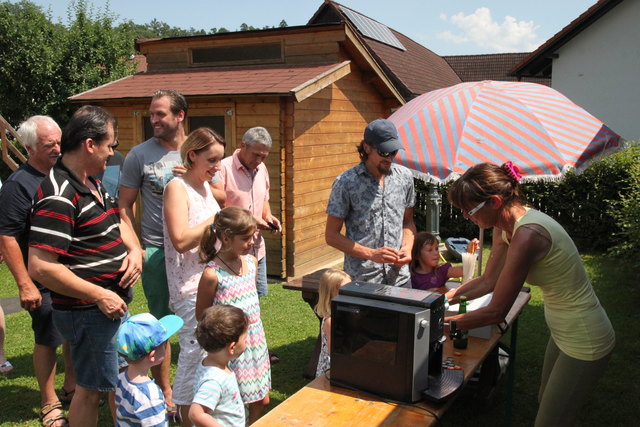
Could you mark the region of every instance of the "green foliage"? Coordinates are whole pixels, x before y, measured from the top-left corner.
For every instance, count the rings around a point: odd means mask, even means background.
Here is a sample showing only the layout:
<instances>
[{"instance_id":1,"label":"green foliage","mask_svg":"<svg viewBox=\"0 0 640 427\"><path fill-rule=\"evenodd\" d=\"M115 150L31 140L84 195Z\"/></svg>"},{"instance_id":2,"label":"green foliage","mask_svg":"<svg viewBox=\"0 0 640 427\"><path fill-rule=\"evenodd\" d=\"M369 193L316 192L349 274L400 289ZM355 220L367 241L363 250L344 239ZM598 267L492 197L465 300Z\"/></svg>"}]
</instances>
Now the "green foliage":
<instances>
[{"instance_id":1,"label":"green foliage","mask_svg":"<svg viewBox=\"0 0 640 427\"><path fill-rule=\"evenodd\" d=\"M609 212L616 221L619 231L615 237L616 245L610 249L612 253L618 255L623 255L631 259L640 254L640 210L640 140L630 144L628 149L620 153L616 154L622 164L627 166L628 178L627 188L621 192L621 196L619 201L610 207Z\"/></svg>"},{"instance_id":2,"label":"green foliage","mask_svg":"<svg viewBox=\"0 0 640 427\"><path fill-rule=\"evenodd\" d=\"M626 148L593 163L580 174L569 172L561 181L528 183L522 185L524 202L548 214L559 222L567 231L581 251L611 251L618 254L627 254L640 252L640 199L640 142L628 143ZM443 238L452 237L477 237L478 229L472 222L464 219L460 210L454 208L448 203L447 194L449 185L443 185L438 188L442 197L440 223L440 233ZM416 210L416 222L418 227L424 227L427 196L426 185L416 179L416 190L418 194L418 201Z\"/></svg>"},{"instance_id":3,"label":"green foliage","mask_svg":"<svg viewBox=\"0 0 640 427\"><path fill-rule=\"evenodd\" d=\"M86 0L79 0L70 4L68 11L68 26L51 23L51 17L45 14L40 7L24 0L15 4L4 2L0 4L0 32L3 36L0 40L0 111L7 120L14 125L34 114L47 114L63 124L71 113L67 97L133 73L134 67L129 59L133 52L133 43L126 35L115 31L108 7L98 13L88 9Z\"/></svg>"},{"instance_id":4,"label":"green foliage","mask_svg":"<svg viewBox=\"0 0 640 427\"><path fill-rule=\"evenodd\" d=\"M58 25L54 25L38 6L24 0L15 4L7 2L0 3L0 65L0 112L8 122L16 125L25 118L34 114L48 113L64 98L57 93L61 89L56 75L60 67L59 60L61 40L63 28Z\"/></svg>"},{"instance_id":5,"label":"green foliage","mask_svg":"<svg viewBox=\"0 0 640 427\"><path fill-rule=\"evenodd\" d=\"M50 14L44 12L42 8L26 0L14 3L4 0L0 4L0 112L7 121L15 126L28 117L35 114L48 114L61 124L66 122L72 109L68 102L69 97L136 72L134 62L130 60L134 52L134 39L165 37L184 37L228 32L227 28L195 29L182 29L154 19L147 24L139 25L129 20L116 25L117 15L110 11L108 2L101 8L96 8L86 0L70 0L67 12L67 24L53 23ZM242 29L258 29L242 23ZM286 26L286 21L282 20L279 27Z\"/></svg>"}]
</instances>

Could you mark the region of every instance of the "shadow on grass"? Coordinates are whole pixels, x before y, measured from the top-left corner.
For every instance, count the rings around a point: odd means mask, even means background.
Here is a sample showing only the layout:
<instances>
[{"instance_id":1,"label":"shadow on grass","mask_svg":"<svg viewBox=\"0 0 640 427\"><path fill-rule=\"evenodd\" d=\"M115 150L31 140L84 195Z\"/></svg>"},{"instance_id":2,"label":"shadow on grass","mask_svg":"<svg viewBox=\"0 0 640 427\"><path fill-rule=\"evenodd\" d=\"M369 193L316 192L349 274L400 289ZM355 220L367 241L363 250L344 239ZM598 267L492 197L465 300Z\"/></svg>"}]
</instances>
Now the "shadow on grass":
<instances>
[{"instance_id":1,"label":"shadow on grass","mask_svg":"<svg viewBox=\"0 0 640 427\"><path fill-rule=\"evenodd\" d=\"M278 355L280 362L271 367L273 392L271 394L271 403L268 408L272 408L284 400L279 396L285 395L288 396L296 392L311 381L302 377L303 369L309 360L315 345L315 337L310 337L303 340L297 341L269 349Z\"/></svg>"},{"instance_id":2,"label":"shadow on grass","mask_svg":"<svg viewBox=\"0 0 640 427\"><path fill-rule=\"evenodd\" d=\"M0 424L8 423L12 425L25 425L26 422L38 419L38 409L40 401L40 393L29 385L17 385L15 380L9 383L0 378L0 393L2 404L2 409L0 412ZM8 375L14 375L15 370Z\"/></svg>"}]
</instances>

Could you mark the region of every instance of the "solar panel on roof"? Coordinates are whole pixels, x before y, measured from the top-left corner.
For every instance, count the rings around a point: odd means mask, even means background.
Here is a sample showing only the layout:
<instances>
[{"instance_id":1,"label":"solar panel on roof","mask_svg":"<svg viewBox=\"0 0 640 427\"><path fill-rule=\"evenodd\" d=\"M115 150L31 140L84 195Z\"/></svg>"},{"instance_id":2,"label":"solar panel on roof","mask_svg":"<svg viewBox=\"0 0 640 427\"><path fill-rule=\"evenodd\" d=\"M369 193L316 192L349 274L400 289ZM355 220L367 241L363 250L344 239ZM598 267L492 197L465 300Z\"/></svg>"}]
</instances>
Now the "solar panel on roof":
<instances>
[{"instance_id":1,"label":"solar panel on roof","mask_svg":"<svg viewBox=\"0 0 640 427\"><path fill-rule=\"evenodd\" d=\"M406 49L390 30L388 27L354 11L344 7L340 7L341 10L356 28L360 31L363 36L376 40L380 42L399 49L405 51Z\"/></svg>"}]
</instances>

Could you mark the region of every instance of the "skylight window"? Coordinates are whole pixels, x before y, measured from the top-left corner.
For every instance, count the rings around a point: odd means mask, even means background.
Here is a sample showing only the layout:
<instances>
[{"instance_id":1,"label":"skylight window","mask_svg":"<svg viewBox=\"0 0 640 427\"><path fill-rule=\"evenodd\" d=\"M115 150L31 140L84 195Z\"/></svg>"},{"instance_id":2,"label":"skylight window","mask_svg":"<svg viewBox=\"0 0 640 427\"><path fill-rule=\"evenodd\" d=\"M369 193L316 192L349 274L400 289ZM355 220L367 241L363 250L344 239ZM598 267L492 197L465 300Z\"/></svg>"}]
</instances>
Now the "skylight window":
<instances>
[{"instance_id":1,"label":"skylight window","mask_svg":"<svg viewBox=\"0 0 640 427\"><path fill-rule=\"evenodd\" d=\"M364 36L404 51L406 51L406 49L388 27L354 11L340 6L341 11L346 15L349 20L360 32Z\"/></svg>"}]
</instances>

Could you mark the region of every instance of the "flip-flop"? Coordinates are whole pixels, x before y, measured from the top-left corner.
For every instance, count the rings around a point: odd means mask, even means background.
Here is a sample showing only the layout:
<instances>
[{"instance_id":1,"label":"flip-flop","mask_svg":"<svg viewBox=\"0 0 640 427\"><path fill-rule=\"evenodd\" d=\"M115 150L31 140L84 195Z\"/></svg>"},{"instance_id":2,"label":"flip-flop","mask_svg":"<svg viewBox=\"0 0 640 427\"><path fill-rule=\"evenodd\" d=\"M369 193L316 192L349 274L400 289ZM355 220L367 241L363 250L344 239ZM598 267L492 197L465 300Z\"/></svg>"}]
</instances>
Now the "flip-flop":
<instances>
[{"instance_id":1,"label":"flip-flop","mask_svg":"<svg viewBox=\"0 0 640 427\"><path fill-rule=\"evenodd\" d=\"M6 374L12 371L14 367L13 366L8 360L1 364L0 367L0 374Z\"/></svg>"}]
</instances>

